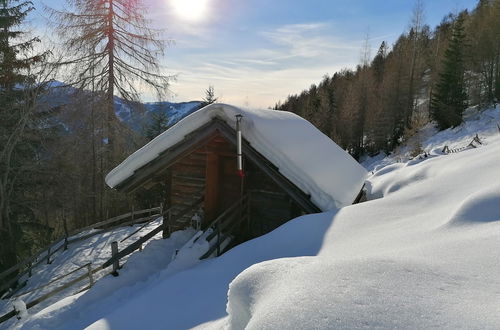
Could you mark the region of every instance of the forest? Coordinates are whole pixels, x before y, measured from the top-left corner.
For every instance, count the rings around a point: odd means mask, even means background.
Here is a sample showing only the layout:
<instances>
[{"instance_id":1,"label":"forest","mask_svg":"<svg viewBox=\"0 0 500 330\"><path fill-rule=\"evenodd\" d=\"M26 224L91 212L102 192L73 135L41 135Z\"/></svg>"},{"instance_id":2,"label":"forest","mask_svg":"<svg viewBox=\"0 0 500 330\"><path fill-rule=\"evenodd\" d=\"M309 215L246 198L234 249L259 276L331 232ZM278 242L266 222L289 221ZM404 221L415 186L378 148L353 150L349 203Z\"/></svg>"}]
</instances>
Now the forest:
<instances>
[{"instance_id":1,"label":"forest","mask_svg":"<svg viewBox=\"0 0 500 330\"><path fill-rule=\"evenodd\" d=\"M150 27L144 10L139 0L68 0L67 11L34 7L30 1L14 0L0 0L0 242L0 273L64 234L64 223L73 230L131 210L155 206L161 202L161 195L154 191L141 191L129 197L115 192L105 185L104 178L108 172L130 154L167 128L167 119L161 116L155 117L152 123L141 130L133 130L116 117L117 100L137 112L145 111L139 97L145 89L156 93L159 99L164 99L171 77L163 74L158 61L168 43L161 40L161 32ZM372 60L367 46L360 64L354 69L346 69L324 78L320 83L275 105L274 109L294 112L307 119L356 158L391 151L432 118L441 129L459 125L466 106L486 107L500 100L500 0L480 0L473 11L447 15L434 30L424 23L424 9L417 1L408 31L401 34L393 46L383 41ZM32 36L24 26L27 17L33 10L45 10L49 13L52 29L62 44L52 48L37 36ZM203 105L216 101L213 87L209 87Z\"/></svg>"},{"instance_id":2,"label":"forest","mask_svg":"<svg viewBox=\"0 0 500 330\"><path fill-rule=\"evenodd\" d=\"M370 60L369 47L362 49L361 63L354 69L345 69L330 76L325 76L319 84L314 84L298 95L291 95L283 102L278 102L273 108L293 112L309 120L324 133L358 159L364 155L374 155L381 151L390 152L430 120L435 120L440 129L454 127L462 123L462 112L469 106L478 106L484 108L497 102L500 98L500 0L481 0L473 11L447 15L438 26L433 29L424 23L425 13L421 2L416 2L408 31L401 34L392 46L383 41L374 57ZM419 146L415 145L414 153L420 154Z\"/></svg>"}]
</instances>

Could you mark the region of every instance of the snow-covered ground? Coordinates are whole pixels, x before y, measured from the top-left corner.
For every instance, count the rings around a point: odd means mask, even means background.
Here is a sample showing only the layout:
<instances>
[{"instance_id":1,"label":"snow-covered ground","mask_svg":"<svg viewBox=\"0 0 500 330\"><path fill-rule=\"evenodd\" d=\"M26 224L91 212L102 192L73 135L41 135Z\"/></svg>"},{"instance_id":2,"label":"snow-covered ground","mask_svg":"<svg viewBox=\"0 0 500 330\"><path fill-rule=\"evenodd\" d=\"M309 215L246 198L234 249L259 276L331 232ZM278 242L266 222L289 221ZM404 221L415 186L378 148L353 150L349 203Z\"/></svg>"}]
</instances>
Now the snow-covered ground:
<instances>
[{"instance_id":1,"label":"snow-covered ground","mask_svg":"<svg viewBox=\"0 0 500 330\"><path fill-rule=\"evenodd\" d=\"M16 301L21 300L26 303L33 300L86 273L88 268L84 268L69 276L45 286L49 282L76 269L88 263L94 268L101 265L111 257L110 243L114 241L118 242L119 250L134 242L141 236L155 228L161 224L162 219L158 218L144 226L142 230L127 238L131 234L144 225L141 224L118 228L111 232L96 235L88 239L70 244L67 251L58 252L51 257L52 263L48 265L44 263L33 269L32 275L28 280L27 285L20 290L10 299L0 300L0 315L9 312ZM173 233L169 239L163 240L160 233L144 244L144 253L138 252L124 258L119 262L128 264L120 271L120 276L113 281L106 282L110 280L98 281L110 273L110 268L98 272L93 275L93 280L97 282L96 286L100 288L94 291L89 297L84 297L88 300L99 300L113 292L120 287L134 285L138 282L145 281L148 277L163 269L170 263L175 252L179 249L196 233L190 229ZM29 313L34 314L49 306L42 314L49 310L58 309L79 297L83 294L73 295L88 286L89 280L85 279L30 309ZM0 325L0 329L21 326L14 318ZM79 235L89 234L89 230ZM103 286L102 282L108 283Z\"/></svg>"},{"instance_id":2,"label":"snow-covered ground","mask_svg":"<svg viewBox=\"0 0 500 330\"><path fill-rule=\"evenodd\" d=\"M217 329L333 329L389 328L404 329L500 329L500 133L497 127L500 117L500 107L480 113L470 110L464 126L434 134L429 126L420 139L422 147L430 157L402 162L407 152L402 148L394 155L366 164L373 173L369 178L369 201L324 213L300 217L287 223L270 233L236 247L220 257L176 267L156 264L156 259L150 260L148 249L131 257L119 278L106 277L85 293L67 298L35 314L30 310L28 317L15 325L27 329L183 329L195 327ZM438 152L445 145L454 148L465 146L477 133L484 145L448 155ZM136 281L127 281L127 273L137 273Z\"/></svg>"},{"instance_id":3,"label":"snow-covered ground","mask_svg":"<svg viewBox=\"0 0 500 330\"><path fill-rule=\"evenodd\" d=\"M464 114L464 123L456 128L439 131L432 122L424 126L416 135L412 137L405 143L397 148L391 155L387 156L382 153L374 157L366 159L362 163L368 171L372 171L381 167L395 163L406 162L414 157L410 156L414 150L419 144L423 152L429 155L443 155L442 149L446 146L450 149L458 149L467 146L477 134L480 139L496 135L499 131L498 125L500 125L500 112L498 107L480 111L475 107L467 109Z\"/></svg>"}]
</instances>

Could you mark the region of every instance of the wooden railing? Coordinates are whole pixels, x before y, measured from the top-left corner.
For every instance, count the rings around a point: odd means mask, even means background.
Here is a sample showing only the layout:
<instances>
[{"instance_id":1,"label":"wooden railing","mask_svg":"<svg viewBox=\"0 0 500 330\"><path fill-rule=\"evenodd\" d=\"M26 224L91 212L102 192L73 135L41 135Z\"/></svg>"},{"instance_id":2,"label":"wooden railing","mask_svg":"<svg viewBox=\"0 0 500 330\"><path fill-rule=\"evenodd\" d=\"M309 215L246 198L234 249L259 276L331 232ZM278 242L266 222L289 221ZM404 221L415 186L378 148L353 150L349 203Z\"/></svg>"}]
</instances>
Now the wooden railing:
<instances>
[{"instance_id":1,"label":"wooden railing","mask_svg":"<svg viewBox=\"0 0 500 330\"><path fill-rule=\"evenodd\" d=\"M118 276L118 270L121 268L119 262L122 258L141 248L143 243L144 243L160 232L169 232L169 228L172 220L179 219L196 211L197 211L203 202L203 197L201 197L192 204L183 209L175 215L175 219L172 218L172 213L170 208L162 212L163 219L163 223L151 231L123 249L118 251L118 242L112 242L112 257L103 264L102 267L106 268L113 265L112 275ZM127 236L122 242L128 238ZM165 238L167 235L163 235Z\"/></svg>"},{"instance_id":2,"label":"wooden railing","mask_svg":"<svg viewBox=\"0 0 500 330\"><path fill-rule=\"evenodd\" d=\"M36 255L23 261L6 271L0 274L1 279L16 270L21 269L23 265L30 264L30 269L45 260L50 260L50 256L62 248L66 248L68 244L88 238L117 228L118 227L144 222L146 223L133 233L125 238L129 238L134 234L143 229L148 223L156 218L169 212L169 210L162 211L161 207L131 212L73 231L70 235L77 235L87 230L107 226L86 235L74 237L68 235L57 241L41 252L47 254L38 260ZM64 290L88 278L90 284L79 291L89 289L94 283L94 279L93 274L108 267L109 263L107 262L93 269L89 263L56 278L43 285L22 293L12 296L13 292L9 295L13 298L20 297L29 293L38 291L64 279L82 269L87 267L87 272L68 282L59 286L54 289L27 303L26 308L28 309ZM136 250L135 246L141 245L163 229L167 224L166 220L161 225L132 244L125 252L120 254L121 258ZM0 317L0 323L5 321L16 315L19 311L13 310ZM25 271L2 286L6 288L6 284L12 284L27 273ZM132 217L132 220L116 223L124 220ZM29 263L36 260L34 265ZM142 216L147 213L149 216ZM139 214L140 218L136 218Z\"/></svg>"},{"instance_id":3,"label":"wooden railing","mask_svg":"<svg viewBox=\"0 0 500 330\"><path fill-rule=\"evenodd\" d=\"M12 297L13 298L19 298L24 295L38 291L43 289L55 283L60 281L77 272L85 268L86 268L86 272L68 282L63 284L31 301L26 304L26 310L34 306L64 290L88 278L89 282L88 286L87 286L80 290L81 291L85 290L93 286L94 282L93 274L98 271L103 269L102 267L98 267L94 269L91 268L91 263L88 263L52 280L44 285L35 288ZM5 314L0 317L0 323L4 322L13 317L20 312L14 309L9 312Z\"/></svg>"},{"instance_id":4,"label":"wooden railing","mask_svg":"<svg viewBox=\"0 0 500 330\"><path fill-rule=\"evenodd\" d=\"M45 250L48 251L48 257L44 257L44 260L61 248L65 242L71 243L77 241L108 231L115 229L116 227L123 226L150 220L153 217L163 216L163 223L120 251L118 249L118 242L111 242L111 258L101 265L93 269L89 263L58 277L43 285L17 295L14 297L19 297L45 288L53 284L86 267L87 272L43 295L26 304L26 308L28 309L64 290L88 278L89 280L89 285L81 290L82 291L91 287L94 282L93 274L112 266L111 274L118 276L119 263L121 259L138 249L141 249L143 244L162 231L169 232L170 228L170 221L179 219L199 209L203 201L203 196L193 204L185 208L175 215L175 219L172 218L171 208L164 210L160 208L155 208L132 212L97 223L93 225L82 228L71 234L78 234L87 230L112 224L118 221L132 217L132 220L120 223L120 225L114 225L85 235L72 238L65 237ZM0 323L5 321L16 315L19 311L13 310L0 317ZM154 211L159 211L159 213L145 217L134 219L134 216ZM123 242L146 227L147 223L120 241ZM10 269L8 271L19 269L21 264L26 263L26 260ZM57 249L50 252L51 247L63 242ZM0 275L5 277L8 272L6 271Z\"/></svg>"},{"instance_id":5,"label":"wooden railing","mask_svg":"<svg viewBox=\"0 0 500 330\"><path fill-rule=\"evenodd\" d=\"M478 135L477 133L476 135L468 145L462 147L451 149L446 145L443 147L442 152L443 153L447 154L451 153L455 153L463 151L467 149L473 148L477 148L478 147L474 144L477 143L478 145L482 145L483 144L481 140Z\"/></svg>"},{"instance_id":6,"label":"wooden railing","mask_svg":"<svg viewBox=\"0 0 500 330\"><path fill-rule=\"evenodd\" d=\"M45 261L48 265L52 262L51 258L54 254L62 249L66 250L69 244L77 242L115 229L119 227L130 225L143 222L148 222L160 216L161 207L157 207L148 209L136 211L132 211L122 215L118 216L69 232L67 230L67 226L65 223L65 235L48 246L1 273L0 274L0 293L15 286L22 277L26 275L31 278L32 269ZM90 233L79 236L82 232L95 228L99 229ZM11 296L15 291L6 292L2 298ZM25 282L17 286L18 289L22 287ZM132 220L122 222L130 217ZM13 277L7 280L3 280L10 277Z\"/></svg>"},{"instance_id":7,"label":"wooden railing","mask_svg":"<svg viewBox=\"0 0 500 330\"><path fill-rule=\"evenodd\" d=\"M249 220L250 198L248 194L242 197L220 215L208 226L206 230L213 230L205 239L212 244L208 251L199 258L204 259L209 257L215 253L215 257L221 255L227 247L222 247L222 244L233 237L236 228L242 223Z\"/></svg>"}]
</instances>

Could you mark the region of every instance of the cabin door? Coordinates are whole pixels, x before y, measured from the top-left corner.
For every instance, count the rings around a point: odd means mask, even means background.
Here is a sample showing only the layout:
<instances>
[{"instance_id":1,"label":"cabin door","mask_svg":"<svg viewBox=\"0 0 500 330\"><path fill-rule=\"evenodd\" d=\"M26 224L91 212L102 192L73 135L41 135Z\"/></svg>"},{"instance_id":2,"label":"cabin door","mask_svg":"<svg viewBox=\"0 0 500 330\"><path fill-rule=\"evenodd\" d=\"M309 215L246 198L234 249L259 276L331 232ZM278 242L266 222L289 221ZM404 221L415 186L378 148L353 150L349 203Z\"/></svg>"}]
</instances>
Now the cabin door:
<instances>
[{"instance_id":1,"label":"cabin door","mask_svg":"<svg viewBox=\"0 0 500 330\"><path fill-rule=\"evenodd\" d=\"M207 155L206 177L205 198L204 204L205 210L204 225L210 224L215 218L221 214L235 202L240 198L241 188L241 178L237 175L236 166L236 156L224 156L213 153Z\"/></svg>"}]
</instances>

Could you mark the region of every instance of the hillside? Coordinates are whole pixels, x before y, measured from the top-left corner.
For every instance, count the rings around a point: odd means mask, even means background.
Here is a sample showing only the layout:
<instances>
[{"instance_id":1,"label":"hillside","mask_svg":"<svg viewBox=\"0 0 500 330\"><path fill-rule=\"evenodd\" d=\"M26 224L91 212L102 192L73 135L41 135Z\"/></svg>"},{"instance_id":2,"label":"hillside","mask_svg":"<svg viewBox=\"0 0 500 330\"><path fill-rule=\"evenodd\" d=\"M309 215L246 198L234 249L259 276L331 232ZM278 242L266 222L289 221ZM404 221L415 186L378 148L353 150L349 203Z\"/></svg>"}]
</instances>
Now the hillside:
<instances>
[{"instance_id":1,"label":"hillside","mask_svg":"<svg viewBox=\"0 0 500 330\"><path fill-rule=\"evenodd\" d=\"M200 108L201 101L180 102L178 103L165 101L161 102L130 103L119 97L115 97L115 111L117 118L135 131L140 132L147 125L151 122L153 115L161 113L165 114L168 119L168 125L173 125L181 119ZM42 98L41 103L47 103L49 107L56 107L67 106L67 109L72 109L75 105L73 104L74 100L79 100L76 96L78 92L76 88L64 86L59 82L55 81L50 84L52 88L49 93ZM58 115L54 122L65 125L65 115Z\"/></svg>"},{"instance_id":2,"label":"hillside","mask_svg":"<svg viewBox=\"0 0 500 330\"><path fill-rule=\"evenodd\" d=\"M373 173L368 177L369 201L337 210L296 218L268 234L238 246L218 258L203 261L158 265L150 256L158 256L157 243L147 245L141 253L135 253L123 268L123 277L106 277L89 290L61 301L10 325L15 328L34 329L129 329L198 328L261 329L330 328L343 329L384 328L496 329L500 327L500 317L498 313L500 259L500 186L497 179L500 172L500 108L486 110L468 109L466 122L459 127L437 133L430 124L416 137L425 153L408 160L413 145L402 147L392 155L366 160L364 164ZM127 283L132 273L140 273L142 278ZM458 152L446 154L442 152L445 145ZM476 134L481 142L467 147ZM89 241L88 250L96 247Z\"/></svg>"}]
</instances>

